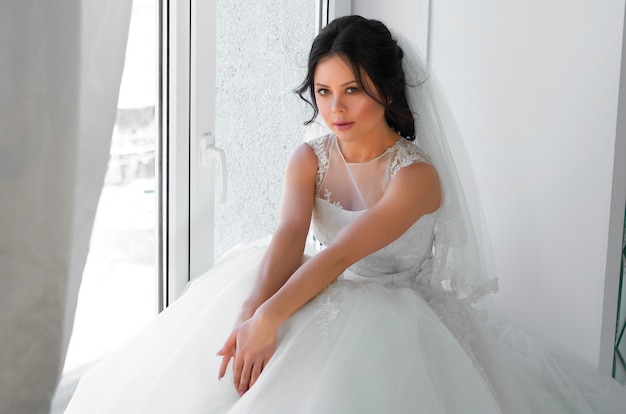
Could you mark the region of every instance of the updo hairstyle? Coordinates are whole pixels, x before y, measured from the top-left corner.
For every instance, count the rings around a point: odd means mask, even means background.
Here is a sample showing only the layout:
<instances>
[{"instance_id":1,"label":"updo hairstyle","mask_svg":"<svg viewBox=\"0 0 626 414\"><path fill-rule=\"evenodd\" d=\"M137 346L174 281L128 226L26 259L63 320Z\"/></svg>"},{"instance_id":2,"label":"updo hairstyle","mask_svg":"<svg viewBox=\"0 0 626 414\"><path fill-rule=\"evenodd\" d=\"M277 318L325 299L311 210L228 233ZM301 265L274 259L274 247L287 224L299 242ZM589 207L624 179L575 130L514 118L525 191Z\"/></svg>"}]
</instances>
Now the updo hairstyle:
<instances>
[{"instance_id":1,"label":"updo hairstyle","mask_svg":"<svg viewBox=\"0 0 626 414\"><path fill-rule=\"evenodd\" d=\"M335 19L324 28L313 41L308 60L307 77L294 92L312 107L314 116L304 124L311 124L319 114L314 87L314 73L320 60L332 56L339 56L345 60L354 74L357 82L362 89L385 108L385 118L389 126L405 138L411 141L415 139L415 128L413 115L408 105L405 93L405 78L402 66L403 52L385 25L379 21L352 15ZM381 99L363 81L363 73L368 74ZM308 91L310 100L303 95Z\"/></svg>"}]
</instances>

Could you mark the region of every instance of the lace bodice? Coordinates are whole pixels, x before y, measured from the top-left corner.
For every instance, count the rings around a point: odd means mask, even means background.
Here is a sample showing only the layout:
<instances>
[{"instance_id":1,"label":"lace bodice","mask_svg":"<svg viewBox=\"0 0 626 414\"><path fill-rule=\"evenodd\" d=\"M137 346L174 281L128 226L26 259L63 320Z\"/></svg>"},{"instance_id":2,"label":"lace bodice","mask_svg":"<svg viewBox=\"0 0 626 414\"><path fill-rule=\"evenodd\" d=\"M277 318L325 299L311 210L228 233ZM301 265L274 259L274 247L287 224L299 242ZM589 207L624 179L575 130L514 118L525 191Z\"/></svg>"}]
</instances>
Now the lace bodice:
<instances>
[{"instance_id":1,"label":"lace bodice","mask_svg":"<svg viewBox=\"0 0 626 414\"><path fill-rule=\"evenodd\" d=\"M318 170L316 188L316 197L313 214L313 235L322 246L327 246L340 231L380 199L396 173L402 168L413 163L430 161L418 147L405 139L400 139L376 158L366 163L347 163L341 154L334 135L329 135L309 142L318 159ZM423 264L431 256L436 212L421 217L398 239L381 249L355 263L344 273L344 277L361 278L373 278L383 283L395 282L408 279L416 275Z\"/></svg>"}]
</instances>

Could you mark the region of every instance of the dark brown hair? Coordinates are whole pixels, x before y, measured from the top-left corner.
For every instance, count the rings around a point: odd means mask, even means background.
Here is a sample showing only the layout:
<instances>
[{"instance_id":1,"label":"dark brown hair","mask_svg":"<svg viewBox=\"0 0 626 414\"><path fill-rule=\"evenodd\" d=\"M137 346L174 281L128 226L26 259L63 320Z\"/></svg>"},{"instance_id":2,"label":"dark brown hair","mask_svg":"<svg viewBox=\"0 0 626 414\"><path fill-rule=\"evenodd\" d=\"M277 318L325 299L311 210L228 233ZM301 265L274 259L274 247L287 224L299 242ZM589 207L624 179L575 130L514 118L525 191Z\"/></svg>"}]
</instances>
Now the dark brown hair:
<instances>
[{"instance_id":1,"label":"dark brown hair","mask_svg":"<svg viewBox=\"0 0 626 414\"><path fill-rule=\"evenodd\" d=\"M313 41L308 60L307 76L295 92L313 108L313 117L304 124L312 123L319 113L314 91L314 73L320 60L328 56L341 56L350 66L358 84L369 95L385 107L385 118L389 126L408 140L415 139L414 118L408 105L405 93L405 78L402 66L403 52L385 25L379 21L352 15L336 19L326 26ZM383 101L377 98L363 81L363 71L369 76ZM304 97L307 91L311 98Z\"/></svg>"}]
</instances>

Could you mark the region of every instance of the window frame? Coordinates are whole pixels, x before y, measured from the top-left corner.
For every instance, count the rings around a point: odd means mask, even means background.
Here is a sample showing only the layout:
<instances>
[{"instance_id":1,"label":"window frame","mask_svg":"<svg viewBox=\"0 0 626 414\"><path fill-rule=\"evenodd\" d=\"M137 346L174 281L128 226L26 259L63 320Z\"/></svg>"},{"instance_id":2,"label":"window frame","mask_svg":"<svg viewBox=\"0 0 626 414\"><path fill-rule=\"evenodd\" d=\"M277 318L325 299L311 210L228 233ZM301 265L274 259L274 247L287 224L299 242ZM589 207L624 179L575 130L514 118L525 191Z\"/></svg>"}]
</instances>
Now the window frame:
<instances>
[{"instance_id":1,"label":"window frame","mask_svg":"<svg viewBox=\"0 0 626 414\"><path fill-rule=\"evenodd\" d=\"M214 211L216 200L216 187L221 189L223 198L226 188L226 173L225 156L215 145L216 2L197 0L161 0L159 6L160 43L159 48L160 75L158 107L160 136L157 154L159 199L157 207L158 215L158 272L159 312L173 303L184 291L190 281L207 271L214 263ZM318 30L334 18L351 13L351 0L315 0L318 19ZM220 171L221 185L216 186L216 173Z\"/></svg>"}]
</instances>

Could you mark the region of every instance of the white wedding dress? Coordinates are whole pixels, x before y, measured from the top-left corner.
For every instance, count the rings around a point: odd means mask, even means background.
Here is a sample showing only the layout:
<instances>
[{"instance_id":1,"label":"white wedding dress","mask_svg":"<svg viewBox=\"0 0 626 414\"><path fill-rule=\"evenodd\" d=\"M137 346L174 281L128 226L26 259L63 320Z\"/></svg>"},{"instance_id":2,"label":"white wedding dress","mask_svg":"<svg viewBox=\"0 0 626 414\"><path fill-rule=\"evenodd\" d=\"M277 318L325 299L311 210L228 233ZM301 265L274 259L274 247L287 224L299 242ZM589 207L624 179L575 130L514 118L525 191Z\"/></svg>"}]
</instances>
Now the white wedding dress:
<instances>
[{"instance_id":1,"label":"white wedding dress","mask_svg":"<svg viewBox=\"0 0 626 414\"><path fill-rule=\"evenodd\" d=\"M478 320L468 306L434 285L430 277L437 212L422 217L396 241L352 265L342 276L288 319L280 328L277 349L255 385L240 398L233 385L231 369L224 379L216 380L221 359L215 355L231 331L241 304L248 294L269 239L231 249L207 274L192 282L186 293L130 342L101 361L83 377L66 413L136 413L265 413L269 414L464 413L470 414L573 413L626 413L626 390L615 381L570 358L555 353L511 330L502 331L499 337ZM428 158L413 144L402 138L371 162L351 165L344 160L333 135L309 142L317 155L319 166L312 229L315 240L321 247L330 243L335 235L381 197L397 170L416 162L428 162ZM460 329L449 330L450 323L456 323Z\"/></svg>"}]
</instances>

